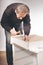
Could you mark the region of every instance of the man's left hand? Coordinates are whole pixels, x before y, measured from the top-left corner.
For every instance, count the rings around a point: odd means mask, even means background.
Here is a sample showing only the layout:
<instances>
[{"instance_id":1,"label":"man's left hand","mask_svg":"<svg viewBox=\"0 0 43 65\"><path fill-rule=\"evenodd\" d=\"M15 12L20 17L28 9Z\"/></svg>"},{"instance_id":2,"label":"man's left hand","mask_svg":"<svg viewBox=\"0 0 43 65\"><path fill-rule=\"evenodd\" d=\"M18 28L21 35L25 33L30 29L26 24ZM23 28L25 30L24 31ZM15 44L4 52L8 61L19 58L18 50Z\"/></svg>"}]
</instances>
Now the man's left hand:
<instances>
[{"instance_id":1,"label":"man's left hand","mask_svg":"<svg viewBox=\"0 0 43 65\"><path fill-rule=\"evenodd\" d=\"M23 38L24 41L29 41L29 39L30 39L28 35L24 35Z\"/></svg>"}]
</instances>

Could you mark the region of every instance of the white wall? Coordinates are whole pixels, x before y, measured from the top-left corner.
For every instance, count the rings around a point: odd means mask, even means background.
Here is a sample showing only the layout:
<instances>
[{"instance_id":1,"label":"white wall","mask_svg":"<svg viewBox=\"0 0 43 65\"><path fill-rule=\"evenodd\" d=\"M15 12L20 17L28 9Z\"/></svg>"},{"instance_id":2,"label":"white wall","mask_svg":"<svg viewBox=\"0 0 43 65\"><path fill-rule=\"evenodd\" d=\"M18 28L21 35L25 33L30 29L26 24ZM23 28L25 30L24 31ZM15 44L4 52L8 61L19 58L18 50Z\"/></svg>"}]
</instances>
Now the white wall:
<instances>
[{"instance_id":1,"label":"white wall","mask_svg":"<svg viewBox=\"0 0 43 65\"><path fill-rule=\"evenodd\" d=\"M28 5L30 9L30 13L31 23L31 30L30 34L36 34L42 36L43 36L43 0L16 0L18 1L14 0L0 0L0 21L2 16L2 15L7 6L12 3L17 2L22 2ZM0 42L1 40L0 47L1 49L0 50L5 50L5 37L4 30L0 25L0 32L1 30L0 38L1 36Z\"/></svg>"}]
</instances>

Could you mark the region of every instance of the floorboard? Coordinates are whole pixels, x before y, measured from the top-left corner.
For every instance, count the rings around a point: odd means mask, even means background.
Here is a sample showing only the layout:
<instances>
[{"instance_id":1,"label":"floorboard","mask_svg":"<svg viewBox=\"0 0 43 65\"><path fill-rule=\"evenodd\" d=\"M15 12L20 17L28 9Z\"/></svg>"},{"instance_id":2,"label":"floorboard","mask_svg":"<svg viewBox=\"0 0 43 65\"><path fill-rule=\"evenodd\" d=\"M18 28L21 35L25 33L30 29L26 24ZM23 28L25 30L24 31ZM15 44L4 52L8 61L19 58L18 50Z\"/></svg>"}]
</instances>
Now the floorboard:
<instances>
[{"instance_id":1,"label":"floorboard","mask_svg":"<svg viewBox=\"0 0 43 65\"><path fill-rule=\"evenodd\" d=\"M6 54L6 52L4 51L0 51L0 65L7 65Z\"/></svg>"}]
</instances>

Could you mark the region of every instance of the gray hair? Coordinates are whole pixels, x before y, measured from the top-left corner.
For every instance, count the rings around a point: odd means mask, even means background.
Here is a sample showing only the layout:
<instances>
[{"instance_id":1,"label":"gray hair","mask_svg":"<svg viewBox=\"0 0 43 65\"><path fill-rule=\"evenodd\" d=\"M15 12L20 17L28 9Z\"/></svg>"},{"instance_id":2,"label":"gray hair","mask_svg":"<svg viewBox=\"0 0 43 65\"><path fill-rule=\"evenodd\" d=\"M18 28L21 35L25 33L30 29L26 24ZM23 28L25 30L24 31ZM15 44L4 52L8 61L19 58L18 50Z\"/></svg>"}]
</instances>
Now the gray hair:
<instances>
[{"instance_id":1,"label":"gray hair","mask_svg":"<svg viewBox=\"0 0 43 65\"><path fill-rule=\"evenodd\" d=\"M30 11L28 6L24 5L25 4L22 4L18 5L15 11L16 11L16 13L20 12L24 12L25 14L29 14L29 10Z\"/></svg>"}]
</instances>

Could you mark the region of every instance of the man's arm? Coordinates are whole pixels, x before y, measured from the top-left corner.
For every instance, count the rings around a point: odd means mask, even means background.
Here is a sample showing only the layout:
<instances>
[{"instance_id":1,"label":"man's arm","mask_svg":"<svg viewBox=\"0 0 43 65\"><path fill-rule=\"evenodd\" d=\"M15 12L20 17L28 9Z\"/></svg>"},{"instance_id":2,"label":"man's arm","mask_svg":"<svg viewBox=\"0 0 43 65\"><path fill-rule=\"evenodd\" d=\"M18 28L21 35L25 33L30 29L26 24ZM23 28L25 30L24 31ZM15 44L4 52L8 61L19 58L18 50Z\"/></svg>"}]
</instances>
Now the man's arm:
<instances>
[{"instance_id":1,"label":"man's arm","mask_svg":"<svg viewBox=\"0 0 43 65\"><path fill-rule=\"evenodd\" d=\"M23 20L24 22L23 26L24 24L24 35L23 40L29 41L30 37L28 36L30 32L31 25L30 24L30 16L28 14Z\"/></svg>"},{"instance_id":2,"label":"man's arm","mask_svg":"<svg viewBox=\"0 0 43 65\"><path fill-rule=\"evenodd\" d=\"M1 20L1 24L4 29L9 32L10 32L10 30L11 28L9 23L7 14L4 12Z\"/></svg>"},{"instance_id":3,"label":"man's arm","mask_svg":"<svg viewBox=\"0 0 43 65\"><path fill-rule=\"evenodd\" d=\"M30 23L30 16L28 15L24 18L23 22L24 20L24 25L23 23L24 27L24 31L25 35L29 35L31 26Z\"/></svg>"}]
</instances>

